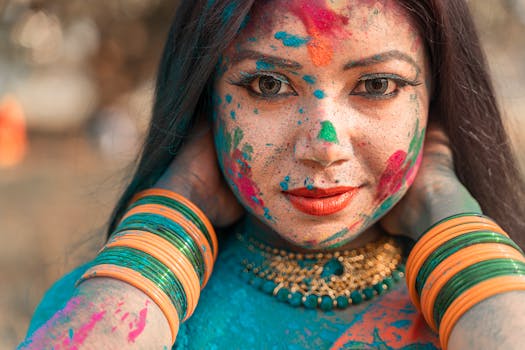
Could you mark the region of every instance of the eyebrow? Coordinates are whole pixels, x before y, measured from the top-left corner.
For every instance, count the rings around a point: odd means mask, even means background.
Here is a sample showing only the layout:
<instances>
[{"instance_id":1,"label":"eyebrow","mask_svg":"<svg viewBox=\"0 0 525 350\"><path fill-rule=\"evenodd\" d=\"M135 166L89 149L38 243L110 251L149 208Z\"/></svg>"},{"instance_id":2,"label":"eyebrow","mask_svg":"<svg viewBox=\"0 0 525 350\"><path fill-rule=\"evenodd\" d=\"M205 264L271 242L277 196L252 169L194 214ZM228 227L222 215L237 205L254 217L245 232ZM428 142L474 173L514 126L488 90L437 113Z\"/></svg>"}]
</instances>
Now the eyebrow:
<instances>
[{"instance_id":1,"label":"eyebrow","mask_svg":"<svg viewBox=\"0 0 525 350\"><path fill-rule=\"evenodd\" d=\"M273 65L282 68L297 69L301 69L303 68L301 64L295 61L285 59L280 57L264 54L256 51L250 50L242 50L236 55L232 61L235 64L247 59L261 61L267 64Z\"/></svg>"},{"instance_id":2,"label":"eyebrow","mask_svg":"<svg viewBox=\"0 0 525 350\"><path fill-rule=\"evenodd\" d=\"M384 62L392 60L401 60L406 62L412 65L416 69L418 76L421 71L421 69L412 57L400 51L396 50L389 51L373 55L366 58L355 61L353 60L344 65L344 70L351 69L357 67L365 67Z\"/></svg>"}]
</instances>

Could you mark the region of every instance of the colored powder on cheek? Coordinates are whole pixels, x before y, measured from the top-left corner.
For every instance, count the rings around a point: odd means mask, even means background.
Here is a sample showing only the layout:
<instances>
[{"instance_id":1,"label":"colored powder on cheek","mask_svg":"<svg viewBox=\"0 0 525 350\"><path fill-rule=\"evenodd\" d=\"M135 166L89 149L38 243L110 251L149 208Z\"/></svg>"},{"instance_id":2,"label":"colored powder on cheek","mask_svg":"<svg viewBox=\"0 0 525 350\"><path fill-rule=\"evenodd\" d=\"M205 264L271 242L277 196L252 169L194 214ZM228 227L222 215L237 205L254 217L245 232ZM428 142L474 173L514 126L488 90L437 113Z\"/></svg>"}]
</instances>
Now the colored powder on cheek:
<instances>
[{"instance_id":1,"label":"colored powder on cheek","mask_svg":"<svg viewBox=\"0 0 525 350\"><path fill-rule=\"evenodd\" d=\"M230 113L230 117L234 120L236 119L236 115L235 111L232 110Z\"/></svg>"},{"instance_id":2,"label":"colored powder on cheek","mask_svg":"<svg viewBox=\"0 0 525 350\"><path fill-rule=\"evenodd\" d=\"M339 143L337 135L335 128L331 122L329 121L322 121L321 124L321 129L318 134L317 138L324 141L337 144Z\"/></svg>"},{"instance_id":3,"label":"colored powder on cheek","mask_svg":"<svg viewBox=\"0 0 525 350\"><path fill-rule=\"evenodd\" d=\"M283 45L287 47L293 47L297 48L302 46L306 44L310 40L309 38L305 38L295 35L290 34L283 31L282 31L275 33L274 37L278 40L282 41Z\"/></svg>"},{"instance_id":4,"label":"colored powder on cheek","mask_svg":"<svg viewBox=\"0 0 525 350\"><path fill-rule=\"evenodd\" d=\"M314 84L316 81L315 77L313 76L308 75L304 75L303 78L303 80L309 84Z\"/></svg>"},{"instance_id":5,"label":"colored powder on cheek","mask_svg":"<svg viewBox=\"0 0 525 350\"><path fill-rule=\"evenodd\" d=\"M254 114L259 114L259 112L257 108L256 108L253 110Z\"/></svg>"},{"instance_id":6,"label":"colored powder on cheek","mask_svg":"<svg viewBox=\"0 0 525 350\"><path fill-rule=\"evenodd\" d=\"M323 99L325 97L325 93L321 90L315 90L313 94L316 98L321 99Z\"/></svg>"},{"instance_id":7,"label":"colored powder on cheek","mask_svg":"<svg viewBox=\"0 0 525 350\"><path fill-rule=\"evenodd\" d=\"M298 110L300 114L304 114L304 109L303 108L299 108L299 110Z\"/></svg>"},{"instance_id":8,"label":"colored powder on cheek","mask_svg":"<svg viewBox=\"0 0 525 350\"><path fill-rule=\"evenodd\" d=\"M228 93L225 97L226 100L228 104L232 102L232 96L229 94Z\"/></svg>"},{"instance_id":9,"label":"colored powder on cheek","mask_svg":"<svg viewBox=\"0 0 525 350\"><path fill-rule=\"evenodd\" d=\"M389 158L385 169L379 181L378 188L376 195L376 201L380 202L384 200L388 197L392 195L400 189L402 185L402 181L407 169L410 164L404 164L406 159L407 153L401 150L399 150L392 154Z\"/></svg>"},{"instance_id":10,"label":"colored powder on cheek","mask_svg":"<svg viewBox=\"0 0 525 350\"><path fill-rule=\"evenodd\" d=\"M142 333L144 329L146 324L147 312L147 307L144 307L139 313L139 318L137 322L136 323L136 328L130 332L128 334L128 342L135 342L136 338Z\"/></svg>"}]
</instances>

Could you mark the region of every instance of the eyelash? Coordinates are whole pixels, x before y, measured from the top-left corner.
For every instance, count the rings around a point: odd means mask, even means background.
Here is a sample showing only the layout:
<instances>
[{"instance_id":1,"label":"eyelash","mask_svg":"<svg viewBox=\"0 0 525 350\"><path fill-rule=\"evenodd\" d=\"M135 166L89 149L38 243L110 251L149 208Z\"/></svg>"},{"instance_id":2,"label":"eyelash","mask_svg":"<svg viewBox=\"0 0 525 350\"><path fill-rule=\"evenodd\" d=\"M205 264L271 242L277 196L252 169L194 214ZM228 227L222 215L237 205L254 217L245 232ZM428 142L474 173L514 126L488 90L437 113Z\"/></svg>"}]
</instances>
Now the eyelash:
<instances>
[{"instance_id":1,"label":"eyelash","mask_svg":"<svg viewBox=\"0 0 525 350\"><path fill-rule=\"evenodd\" d=\"M230 84L242 87L246 89L251 96L266 100L273 100L290 96L296 96L298 95L291 85L289 80L286 76L270 71L258 71L254 73L241 72L241 76L234 77L228 81ZM372 100L385 100L396 96L400 92L398 91L408 85L416 87L422 83L418 81L406 79L396 74L384 73L374 73L372 74L367 74L360 77L356 86L349 95L358 96ZM262 77L271 77L288 86L292 91L288 93L272 95L265 95L257 92L251 86L255 80ZM393 81L396 85L396 89L392 92L385 95L376 95L365 92L353 92L362 84L366 84L367 81L377 80L375 79L385 79L389 81Z\"/></svg>"},{"instance_id":2,"label":"eyelash","mask_svg":"<svg viewBox=\"0 0 525 350\"><path fill-rule=\"evenodd\" d=\"M409 80L402 77L396 74L384 73L376 73L372 74L368 74L361 76L358 80L358 84L352 91L349 95L360 96L368 99L377 100L382 100L391 98L397 95L401 89L408 85L411 86L417 86L421 84L421 82L414 80ZM384 79L388 81L392 81L396 84L396 88L393 92L383 95L376 95L365 92L354 92L360 85L364 84L368 81L377 80L380 79Z\"/></svg>"},{"instance_id":3,"label":"eyelash","mask_svg":"<svg viewBox=\"0 0 525 350\"><path fill-rule=\"evenodd\" d=\"M273 100L290 96L298 96L297 92L293 88L289 80L286 76L274 72L266 71L258 71L254 73L241 72L241 76L234 77L228 81L230 84L242 87L246 89L250 95L254 96L254 97L266 100ZM283 93L271 96L262 94L254 90L251 85L258 79L263 77L271 77L279 81L283 84L286 84L291 91L292 92L287 93Z\"/></svg>"}]
</instances>

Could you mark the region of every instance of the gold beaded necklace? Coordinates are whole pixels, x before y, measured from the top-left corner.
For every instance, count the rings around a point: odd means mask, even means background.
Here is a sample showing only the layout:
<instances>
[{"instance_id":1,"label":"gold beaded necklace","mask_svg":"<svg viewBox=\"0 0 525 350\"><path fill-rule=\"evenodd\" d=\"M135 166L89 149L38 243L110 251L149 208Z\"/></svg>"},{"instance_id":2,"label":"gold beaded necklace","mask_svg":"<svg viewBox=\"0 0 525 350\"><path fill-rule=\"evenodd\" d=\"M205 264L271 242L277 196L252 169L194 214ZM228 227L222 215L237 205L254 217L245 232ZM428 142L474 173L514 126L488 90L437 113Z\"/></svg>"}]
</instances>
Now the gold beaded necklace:
<instances>
[{"instance_id":1,"label":"gold beaded necklace","mask_svg":"<svg viewBox=\"0 0 525 350\"><path fill-rule=\"evenodd\" d=\"M330 310L334 308L344 309L350 305L361 303L383 293L404 276L404 267L401 263L402 253L401 245L395 239L385 236L360 248L324 253L297 253L271 247L250 237L238 234L237 238L246 245L248 250L253 254L253 261L242 260L243 274L251 284L282 301L294 306L302 305L307 308L319 308L323 310Z\"/></svg>"}]
</instances>

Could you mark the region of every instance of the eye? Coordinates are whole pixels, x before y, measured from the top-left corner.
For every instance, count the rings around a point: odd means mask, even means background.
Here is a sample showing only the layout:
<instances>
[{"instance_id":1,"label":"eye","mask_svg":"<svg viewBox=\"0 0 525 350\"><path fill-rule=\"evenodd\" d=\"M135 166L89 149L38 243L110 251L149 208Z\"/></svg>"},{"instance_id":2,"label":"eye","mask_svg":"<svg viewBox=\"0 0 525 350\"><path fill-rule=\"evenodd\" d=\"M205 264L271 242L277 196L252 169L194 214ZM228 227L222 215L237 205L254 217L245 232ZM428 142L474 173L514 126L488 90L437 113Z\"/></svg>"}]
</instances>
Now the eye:
<instances>
[{"instance_id":1,"label":"eye","mask_svg":"<svg viewBox=\"0 0 525 350\"><path fill-rule=\"evenodd\" d=\"M389 74L372 74L361 77L357 85L350 94L360 96L371 99L387 99L396 96L402 88L408 85L415 86L419 85L420 83L416 81L410 81L397 75Z\"/></svg>"},{"instance_id":2,"label":"eye","mask_svg":"<svg viewBox=\"0 0 525 350\"><path fill-rule=\"evenodd\" d=\"M243 87L247 89L249 93L257 97L268 99L284 97L294 95L298 95L292 87L287 77L278 73L270 72L258 72L256 73L243 73L241 78L230 82L231 84Z\"/></svg>"},{"instance_id":3,"label":"eye","mask_svg":"<svg viewBox=\"0 0 525 350\"><path fill-rule=\"evenodd\" d=\"M375 79L365 80L365 88L367 92L368 93L374 95L382 95L386 93L389 88L392 89L392 85L395 85L393 84L389 84L389 80L384 78L379 78Z\"/></svg>"},{"instance_id":4,"label":"eye","mask_svg":"<svg viewBox=\"0 0 525 350\"><path fill-rule=\"evenodd\" d=\"M281 89L282 83L278 80L271 76L263 76L258 79L258 87L260 91L262 94L267 96L274 95L278 94Z\"/></svg>"}]
</instances>

